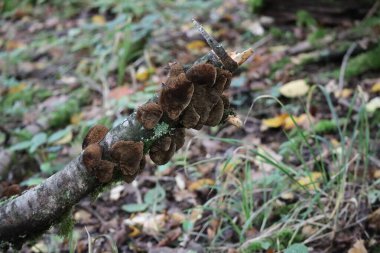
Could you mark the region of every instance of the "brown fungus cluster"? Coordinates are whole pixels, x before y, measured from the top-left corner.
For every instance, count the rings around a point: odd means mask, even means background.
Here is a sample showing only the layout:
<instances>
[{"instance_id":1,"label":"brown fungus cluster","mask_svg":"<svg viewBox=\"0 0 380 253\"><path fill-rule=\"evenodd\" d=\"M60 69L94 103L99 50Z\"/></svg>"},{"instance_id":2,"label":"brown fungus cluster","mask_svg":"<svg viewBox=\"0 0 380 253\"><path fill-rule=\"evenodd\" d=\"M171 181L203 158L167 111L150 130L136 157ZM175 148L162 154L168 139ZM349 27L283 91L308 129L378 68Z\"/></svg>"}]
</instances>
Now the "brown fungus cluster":
<instances>
[{"instance_id":1,"label":"brown fungus cluster","mask_svg":"<svg viewBox=\"0 0 380 253\"><path fill-rule=\"evenodd\" d=\"M169 77L163 85L157 101L151 101L139 107L136 113L136 120L146 129L151 130L162 120L169 124L173 129L170 133L156 140L149 149L150 158L155 164L160 165L167 163L178 149L184 145L186 128L202 129L203 125L212 126L218 125L222 120L224 113L230 106L228 99L223 93L230 85L232 74L228 71L206 63L194 65L186 71L180 64L174 63L170 65ZM141 172L145 165L144 142L126 141L118 141L111 146L108 155L104 153L99 143L109 131L105 126L94 126L89 132L83 142L83 162L88 170L94 174L102 182L108 182L112 180L115 168L119 169L126 182L132 182L137 174ZM109 160L103 159L105 156Z\"/></svg>"},{"instance_id":2,"label":"brown fungus cluster","mask_svg":"<svg viewBox=\"0 0 380 253\"><path fill-rule=\"evenodd\" d=\"M134 180L138 173L141 172L145 164L145 157L143 154L143 142L125 141L119 141L112 145L110 152L111 162L102 158L106 156L105 155L99 142L104 138L108 131L106 127L100 125L96 125L90 129L83 142L82 146L84 150L82 157L83 163L88 171L94 175L100 182L105 183L109 182L113 179L114 170L117 166L121 171L124 179L128 183Z\"/></svg>"}]
</instances>

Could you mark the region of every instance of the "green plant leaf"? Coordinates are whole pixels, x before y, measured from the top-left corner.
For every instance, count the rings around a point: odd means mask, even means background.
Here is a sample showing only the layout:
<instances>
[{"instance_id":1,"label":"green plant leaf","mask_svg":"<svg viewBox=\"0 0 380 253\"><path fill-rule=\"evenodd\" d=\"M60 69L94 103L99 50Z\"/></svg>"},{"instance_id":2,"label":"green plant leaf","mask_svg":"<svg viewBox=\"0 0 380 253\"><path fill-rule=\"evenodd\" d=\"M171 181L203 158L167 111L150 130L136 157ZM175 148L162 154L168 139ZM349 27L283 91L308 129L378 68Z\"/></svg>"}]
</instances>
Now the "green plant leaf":
<instances>
[{"instance_id":1,"label":"green plant leaf","mask_svg":"<svg viewBox=\"0 0 380 253\"><path fill-rule=\"evenodd\" d=\"M31 145L31 141L23 141L25 142L20 142L10 147L10 149L9 149L11 152L16 151L28 149Z\"/></svg>"},{"instance_id":2,"label":"green plant leaf","mask_svg":"<svg viewBox=\"0 0 380 253\"><path fill-rule=\"evenodd\" d=\"M122 209L125 211L130 213L139 212L146 210L148 206L148 204L144 203L139 204L135 203L131 204L126 204L122 206Z\"/></svg>"},{"instance_id":3,"label":"green plant leaf","mask_svg":"<svg viewBox=\"0 0 380 253\"><path fill-rule=\"evenodd\" d=\"M298 244L294 244L290 246L286 249L285 249L284 253L307 253L309 252L307 247L303 244L297 243Z\"/></svg>"},{"instance_id":4,"label":"green plant leaf","mask_svg":"<svg viewBox=\"0 0 380 253\"><path fill-rule=\"evenodd\" d=\"M30 142L31 142L31 145L29 151L30 153L34 153L37 149L40 146L45 143L46 143L47 139L47 134L45 133L38 133L38 134L34 136Z\"/></svg>"},{"instance_id":5,"label":"green plant leaf","mask_svg":"<svg viewBox=\"0 0 380 253\"><path fill-rule=\"evenodd\" d=\"M47 143L53 143L61 139L70 131L71 131L71 127L70 126L58 131L49 136L48 141L47 139Z\"/></svg>"},{"instance_id":6,"label":"green plant leaf","mask_svg":"<svg viewBox=\"0 0 380 253\"><path fill-rule=\"evenodd\" d=\"M147 204L151 205L155 203L158 203L165 199L165 191L161 186L157 185L155 188L150 190L145 194L144 199L145 204Z\"/></svg>"}]
</instances>

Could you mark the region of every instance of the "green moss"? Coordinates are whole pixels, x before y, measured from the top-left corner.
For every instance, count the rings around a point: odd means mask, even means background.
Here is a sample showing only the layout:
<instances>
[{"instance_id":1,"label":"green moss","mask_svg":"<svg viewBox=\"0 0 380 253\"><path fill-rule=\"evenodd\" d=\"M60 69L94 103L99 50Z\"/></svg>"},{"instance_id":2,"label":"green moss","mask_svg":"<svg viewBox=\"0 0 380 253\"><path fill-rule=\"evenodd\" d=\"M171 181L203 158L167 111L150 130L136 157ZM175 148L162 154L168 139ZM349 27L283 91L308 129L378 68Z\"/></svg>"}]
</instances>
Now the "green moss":
<instances>
[{"instance_id":1,"label":"green moss","mask_svg":"<svg viewBox=\"0 0 380 253\"><path fill-rule=\"evenodd\" d=\"M72 217L72 209L66 213L66 214L62 216L62 218L58 224L57 223L58 233L61 237L63 237L71 239L73 233L74 225L74 221Z\"/></svg>"},{"instance_id":2,"label":"green moss","mask_svg":"<svg viewBox=\"0 0 380 253\"><path fill-rule=\"evenodd\" d=\"M347 65L345 74L346 78L351 78L372 70L379 70L380 68L380 41L377 46L373 49L369 51L365 52L354 57L349 60ZM338 78L339 77L340 69L335 71L334 72L334 77Z\"/></svg>"}]
</instances>

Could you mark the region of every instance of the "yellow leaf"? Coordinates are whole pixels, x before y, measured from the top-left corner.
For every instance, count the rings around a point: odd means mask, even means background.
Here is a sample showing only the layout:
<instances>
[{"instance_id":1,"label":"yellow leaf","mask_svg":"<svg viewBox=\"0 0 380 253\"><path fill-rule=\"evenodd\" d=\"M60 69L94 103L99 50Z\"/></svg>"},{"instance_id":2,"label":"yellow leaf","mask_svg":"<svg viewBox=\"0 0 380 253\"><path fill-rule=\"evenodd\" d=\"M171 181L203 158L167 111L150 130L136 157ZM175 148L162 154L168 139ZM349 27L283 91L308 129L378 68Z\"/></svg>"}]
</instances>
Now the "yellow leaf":
<instances>
[{"instance_id":1,"label":"yellow leaf","mask_svg":"<svg viewBox=\"0 0 380 253\"><path fill-rule=\"evenodd\" d=\"M199 50L205 47L206 47L206 43L202 40L196 40L192 41L188 43L187 42L186 48L191 51L194 51Z\"/></svg>"},{"instance_id":2,"label":"yellow leaf","mask_svg":"<svg viewBox=\"0 0 380 253\"><path fill-rule=\"evenodd\" d=\"M73 137L73 135L72 131L69 131L65 136L58 140L59 141L54 142L55 145L63 145L71 142Z\"/></svg>"},{"instance_id":3,"label":"yellow leaf","mask_svg":"<svg viewBox=\"0 0 380 253\"><path fill-rule=\"evenodd\" d=\"M83 117L83 113L81 112L79 113L73 114L70 119L70 123L74 125L78 125L81 121Z\"/></svg>"},{"instance_id":4,"label":"yellow leaf","mask_svg":"<svg viewBox=\"0 0 380 253\"><path fill-rule=\"evenodd\" d=\"M313 172L308 176L302 177L299 179L297 181L299 185L305 186L310 189L312 190L316 188L315 187L319 188L319 179L322 177L322 173L318 172Z\"/></svg>"},{"instance_id":5,"label":"yellow leaf","mask_svg":"<svg viewBox=\"0 0 380 253\"><path fill-rule=\"evenodd\" d=\"M335 92L334 94L336 98L346 98L350 97L353 92L353 90L348 88L345 88L340 91Z\"/></svg>"},{"instance_id":6,"label":"yellow leaf","mask_svg":"<svg viewBox=\"0 0 380 253\"><path fill-rule=\"evenodd\" d=\"M281 114L275 117L262 120L262 124L267 127L273 128L277 128L282 126L287 118L289 117L289 115L285 113L286 114Z\"/></svg>"},{"instance_id":7,"label":"yellow leaf","mask_svg":"<svg viewBox=\"0 0 380 253\"><path fill-rule=\"evenodd\" d=\"M222 169L222 173L225 174L232 172L239 163L241 163L241 160L239 159L232 159L232 160L224 162L221 166L220 168Z\"/></svg>"},{"instance_id":8,"label":"yellow leaf","mask_svg":"<svg viewBox=\"0 0 380 253\"><path fill-rule=\"evenodd\" d=\"M374 84L371 89L371 92L376 93L376 92L380 92L380 82L379 82L375 84Z\"/></svg>"},{"instance_id":9,"label":"yellow leaf","mask_svg":"<svg viewBox=\"0 0 380 253\"><path fill-rule=\"evenodd\" d=\"M378 109L380 108L380 97L376 97L372 99L366 104L366 108L367 112L373 113L374 112Z\"/></svg>"},{"instance_id":10,"label":"yellow leaf","mask_svg":"<svg viewBox=\"0 0 380 253\"><path fill-rule=\"evenodd\" d=\"M294 120L297 124L298 125L300 125L307 120L307 115L305 114L301 114L301 115L297 117L298 116L293 116L293 119L289 116L286 118L285 119L283 125L284 129L289 130L295 127L295 125L293 121Z\"/></svg>"},{"instance_id":11,"label":"yellow leaf","mask_svg":"<svg viewBox=\"0 0 380 253\"><path fill-rule=\"evenodd\" d=\"M215 184L215 181L213 179L205 178L204 179L200 179L196 181L191 183L188 188L189 188L190 191L195 191L200 189L206 186L211 186Z\"/></svg>"},{"instance_id":12,"label":"yellow leaf","mask_svg":"<svg viewBox=\"0 0 380 253\"><path fill-rule=\"evenodd\" d=\"M129 227L132 231L127 235L130 237L136 237L141 234L141 233L140 229L135 226L129 226Z\"/></svg>"},{"instance_id":13,"label":"yellow leaf","mask_svg":"<svg viewBox=\"0 0 380 253\"><path fill-rule=\"evenodd\" d=\"M148 69L144 66L142 66L138 68L136 75L136 80L141 81L139 82L143 82L145 81L149 78L151 73L152 73L152 71Z\"/></svg>"},{"instance_id":14,"label":"yellow leaf","mask_svg":"<svg viewBox=\"0 0 380 253\"><path fill-rule=\"evenodd\" d=\"M11 87L10 87L8 92L9 94L13 94L18 93L24 90L27 86L26 84L22 82L23 83L19 83L18 85Z\"/></svg>"},{"instance_id":15,"label":"yellow leaf","mask_svg":"<svg viewBox=\"0 0 380 253\"><path fill-rule=\"evenodd\" d=\"M8 42L7 40L5 47L7 51L11 51L16 49L25 47L26 46L23 42L14 40L9 40Z\"/></svg>"},{"instance_id":16,"label":"yellow leaf","mask_svg":"<svg viewBox=\"0 0 380 253\"><path fill-rule=\"evenodd\" d=\"M367 251L364 245L364 241L363 240L360 240L356 241L354 245L349 249L348 253L367 253Z\"/></svg>"},{"instance_id":17,"label":"yellow leaf","mask_svg":"<svg viewBox=\"0 0 380 253\"><path fill-rule=\"evenodd\" d=\"M93 16L92 17L92 23L98 25L104 25L106 22L106 20L104 16L100 15L95 15Z\"/></svg>"},{"instance_id":18,"label":"yellow leaf","mask_svg":"<svg viewBox=\"0 0 380 253\"><path fill-rule=\"evenodd\" d=\"M300 97L306 95L309 89L309 87L304 79L298 79L300 80L295 80L287 83L282 86L281 86L279 90L282 95L289 98Z\"/></svg>"}]
</instances>

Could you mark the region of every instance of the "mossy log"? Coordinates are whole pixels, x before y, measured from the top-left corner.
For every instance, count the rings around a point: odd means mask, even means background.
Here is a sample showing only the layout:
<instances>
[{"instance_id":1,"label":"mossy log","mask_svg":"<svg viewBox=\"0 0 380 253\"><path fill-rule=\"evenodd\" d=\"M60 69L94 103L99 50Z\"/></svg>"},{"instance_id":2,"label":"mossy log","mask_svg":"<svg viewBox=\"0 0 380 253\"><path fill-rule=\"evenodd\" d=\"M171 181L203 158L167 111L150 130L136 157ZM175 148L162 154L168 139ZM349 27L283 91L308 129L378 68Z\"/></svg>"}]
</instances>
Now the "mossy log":
<instances>
[{"instance_id":1,"label":"mossy log","mask_svg":"<svg viewBox=\"0 0 380 253\"><path fill-rule=\"evenodd\" d=\"M83 163L82 154L74 159L61 171L53 175L38 186L31 189L23 193L23 194L0 205L0 248L19 248L27 241L38 237L53 225L60 221L72 208L72 207L82 199L92 193L98 192L111 183L100 183L86 168ZM177 127L169 122L162 122L153 129L145 129L137 119L136 112L130 115L119 125L110 130L99 144L105 152L110 149L113 144L119 141L142 141L144 144L144 153L147 153L154 142ZM223 68L232 72L249 57L253 53L251 49L231 57L225 52L224 48L220 45L209 35L204 30L201 25L194 21L196 26L210 46L212 50L205 56L194 63L206 62L218 67L223 66ZM121 180L116 174L113 181ZM154 97L150 101L157 101L158 97Z\"/></svg>"}]
</instances>

